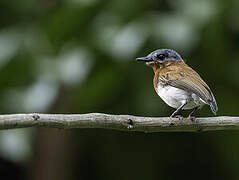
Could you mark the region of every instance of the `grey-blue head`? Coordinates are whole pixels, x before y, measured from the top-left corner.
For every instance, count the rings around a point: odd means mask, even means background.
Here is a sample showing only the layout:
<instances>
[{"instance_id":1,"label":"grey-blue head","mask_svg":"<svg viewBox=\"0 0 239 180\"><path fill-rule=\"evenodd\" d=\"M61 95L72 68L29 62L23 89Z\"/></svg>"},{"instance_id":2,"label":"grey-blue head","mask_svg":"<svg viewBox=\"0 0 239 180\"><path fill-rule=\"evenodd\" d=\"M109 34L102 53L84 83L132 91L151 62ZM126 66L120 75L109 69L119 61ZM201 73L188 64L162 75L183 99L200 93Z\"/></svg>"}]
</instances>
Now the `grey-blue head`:
<instances>
[{"instance_id":1,"label":"grey-blue head","mask_svg":"<svg viewBox=\"0 0 239 180\"><path fill-rule=\"evenodd\" d=\"M159 49L157 50L156 50L152 52L147 56L138 58L135 59L138 61L142 61L150 63L155 62L163 63L167 61L174 61L176 62L183 61L183 60L179 54L175 51L171 49Z\"/></svg>"}]
</instances>

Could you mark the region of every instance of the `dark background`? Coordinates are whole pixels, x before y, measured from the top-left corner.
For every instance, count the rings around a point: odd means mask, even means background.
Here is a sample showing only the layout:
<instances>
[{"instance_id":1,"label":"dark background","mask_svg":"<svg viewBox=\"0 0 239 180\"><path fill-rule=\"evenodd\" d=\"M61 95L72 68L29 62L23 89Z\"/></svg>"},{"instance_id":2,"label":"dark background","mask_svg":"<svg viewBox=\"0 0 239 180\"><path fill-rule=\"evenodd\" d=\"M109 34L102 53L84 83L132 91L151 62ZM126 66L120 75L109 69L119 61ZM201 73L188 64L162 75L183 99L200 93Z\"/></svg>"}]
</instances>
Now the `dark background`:
<instances>
[{"instance_id":1,"label":"dark background","mask_svg":"<svg viewBox=\"0 0 239 180\"><path fill-rule=\"evenodd\" d=\"M145 1L129 0L0 0L0 110L2 114L11 113L39 112L46 113L77 113L100 112L116 114L129 114L143 116L168 116L174 111L164 103L154 91L152 83L153 73L151 69L143 64L135 61L136 57L145 56L153 50L160 48L171 48L177 50L189 65L195 69L210 86L216 98L219 108L218 115L226 115L235 116L239 114L238 104L239 78L239 0L169 0L149 0ZM239 135L237 131L224 132L184 133L154 133L150 134L94 129L59 130L43 128L39 129L29 128L30 129L8 130L0 132L0 171L1 179L72 180L80 179L85 180L113 180L196 179L239 179ZM197 115L202 116L214 116L206 105Z\"/></svg>"}]
</instances>

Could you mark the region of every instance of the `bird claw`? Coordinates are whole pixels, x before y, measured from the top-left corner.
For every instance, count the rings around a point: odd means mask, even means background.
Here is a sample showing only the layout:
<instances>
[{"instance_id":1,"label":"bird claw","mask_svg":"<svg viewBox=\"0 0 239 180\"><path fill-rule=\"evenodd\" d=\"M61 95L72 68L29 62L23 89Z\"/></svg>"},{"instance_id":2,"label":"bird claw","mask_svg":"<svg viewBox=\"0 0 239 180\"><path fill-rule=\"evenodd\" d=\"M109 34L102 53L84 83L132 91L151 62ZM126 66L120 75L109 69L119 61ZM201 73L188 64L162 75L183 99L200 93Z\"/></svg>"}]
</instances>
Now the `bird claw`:
<instances>
[{"instance_id":1,"label":"bird claw","mask_svg":"<svg viewBox=\"0 0 239 180\"><path fill-rule=\"evenodd\" d=\"M180 121L183 120L183 116L181 115L177 115L173 116L169 116L172 118L178 118Z\"/></svg>"},{"instance_id":2,"label":"bird claw","mask_svg":"<svg viewBox=\"0 0 239 180\"><path fill-rule=\"evenodd\" d=\"M195 116L188 116L188 120L189 118L193 123L196 119L196 117Z\"/></svg>"},{"instance_id":3,"label":"bird claw","mask_svg":"<svg viewBox=\"0 0 239 180\"><path fill-rule=\"evenodd\" d=\"M179 119L180 121L183 120L183 116L181 115L176 115L175 117Z\"/></svg>"}]
</instances>

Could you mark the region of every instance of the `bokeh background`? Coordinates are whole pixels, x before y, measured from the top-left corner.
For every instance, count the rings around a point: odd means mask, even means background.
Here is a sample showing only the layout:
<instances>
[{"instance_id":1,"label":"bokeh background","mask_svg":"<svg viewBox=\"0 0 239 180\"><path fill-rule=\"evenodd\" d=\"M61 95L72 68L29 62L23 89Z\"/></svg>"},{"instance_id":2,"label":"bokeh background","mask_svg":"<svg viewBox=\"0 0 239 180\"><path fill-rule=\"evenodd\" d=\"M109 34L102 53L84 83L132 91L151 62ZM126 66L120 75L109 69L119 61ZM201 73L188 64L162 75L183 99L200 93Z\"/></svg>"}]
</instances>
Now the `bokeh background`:
<instances>
[{"instance_id":1,"label":"bokeh background","mask_svg":"<svg viewBox=\"0 0 239 180\"><path fill-rule=\"evenodd\" d=\"M216 97L219 108L218 115L228 115L235 116L239 114L238 104L239 80L239 0L141 0L0 0L0 114L13 113L41 112L46 113L79 113L100 112L116 114L127 114L143 116L167 116L174 110L164 104L154 91L152 83L153 73L151 69L143 64L135 61L136 57L143 56L158 48L171 48L176 50L181 54L188 64L196 70L210 86ZM122 132L98 129L85 129L65 130L28 128L24 129L0 131L0 179L67 180L113 180L196 179L239 179L239 132L235 131L226 132L188 133L156 133L148 134L132 132ZM197 115L202 116L213 116L208 107L204 107Z\"/></svg>"}]
</instances>

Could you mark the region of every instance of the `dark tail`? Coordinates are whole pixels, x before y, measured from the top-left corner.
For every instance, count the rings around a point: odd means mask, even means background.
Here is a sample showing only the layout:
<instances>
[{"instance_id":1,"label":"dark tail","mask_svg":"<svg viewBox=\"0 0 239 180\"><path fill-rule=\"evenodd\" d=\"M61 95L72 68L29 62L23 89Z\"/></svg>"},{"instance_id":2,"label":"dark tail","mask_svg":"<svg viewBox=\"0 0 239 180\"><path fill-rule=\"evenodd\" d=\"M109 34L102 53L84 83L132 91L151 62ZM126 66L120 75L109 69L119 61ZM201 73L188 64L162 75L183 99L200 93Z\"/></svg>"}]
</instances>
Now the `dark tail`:
<instances>
[{"instance_id":1,"label":"dark tail","mask_svg":"<svg viewBox=\"0 0 239 180\"><path fill-rule=\"evenodd\" d=\"M214 100L209 100L209 102L208 102L210 106L211 110L214 114L215 116L217 111L218 111L218 107L216 102L214 98L212 99Z\"/></svg>"},{"instance_id":2,"label":"dark tail","mask_svg":"<svg viewBox=\"0 0 239 180\"><path fill-rule=\"evenodd\" d=\"M211 110L214 114L215 116L216 114L216 113L218 110L218 108L215 98L210 89L208 86L205 86L205 87L208 91L210 94L210 99L207 100L209 105L210 105Z\"/></svg>"}]
</instances>

